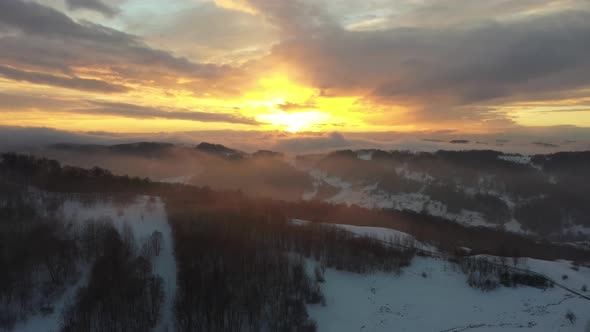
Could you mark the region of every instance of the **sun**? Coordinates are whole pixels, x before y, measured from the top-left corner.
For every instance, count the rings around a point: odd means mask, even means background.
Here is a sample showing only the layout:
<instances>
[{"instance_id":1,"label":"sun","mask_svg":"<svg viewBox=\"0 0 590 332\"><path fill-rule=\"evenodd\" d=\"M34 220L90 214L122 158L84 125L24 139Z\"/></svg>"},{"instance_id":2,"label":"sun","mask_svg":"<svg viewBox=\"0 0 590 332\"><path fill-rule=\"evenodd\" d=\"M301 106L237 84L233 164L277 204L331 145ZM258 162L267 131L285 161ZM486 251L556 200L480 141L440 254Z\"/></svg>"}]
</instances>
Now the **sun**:
<instances>
[{"instance_id":1,"label":"sun","mask_svg":"<svg viewBox=\"0 0 590 332\"><path fill-rule=\"evenodd\" d=\"M265 121L282 130L293 133L304 131L317 130L320 126L330 121L330 115L328 114L317 111L309 111L288 113L283 111L278 110L273 114L263 115L259 116L261 120Z\"/></svg>"}]
</instances>

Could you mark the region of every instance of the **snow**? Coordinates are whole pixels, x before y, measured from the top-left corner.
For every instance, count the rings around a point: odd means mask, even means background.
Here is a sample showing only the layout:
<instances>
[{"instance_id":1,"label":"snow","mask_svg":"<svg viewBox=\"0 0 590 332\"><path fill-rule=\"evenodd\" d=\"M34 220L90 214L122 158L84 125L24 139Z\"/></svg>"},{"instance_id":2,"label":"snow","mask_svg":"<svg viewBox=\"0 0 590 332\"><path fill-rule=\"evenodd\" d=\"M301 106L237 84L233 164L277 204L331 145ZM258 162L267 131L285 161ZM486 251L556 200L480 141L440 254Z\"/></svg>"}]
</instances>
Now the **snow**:
<instances>
[{"instance_id":1,"label":"snow","mask_svg":"<svg viewBox=\"0 0 590 332\"><path fill-rule=\"evenodd\" d=\"M503 225L506 231L516 233L527 233L523 228L522 226L516 219L512 218L512 219L510 222L506 223Z\"/></svg>"},{"instance_id":2,"label":"snow","mask_svg":"<svg viewBox=\"0 0 590 332\"><path fill-rule=\"evenodd\" d=\"M321 184L325 183L341 190L336 194L324 201L333 204L357 205L369 209L393 209L401 211L409 211L431 215L460 223L466 226L495 228L499 225L487 221L485 215L481 212L463 209L456 213L448 210L447 206L443 202L432 200L430 196L417 192L409 193L405 192L399 193L392 193L378 189L378 183L363 185L353 184L319 170L313 170L309 173L314 180L314 191L304 193L302 199L310 200L315 197ZM407 171L402 167L396 170L404 177L426 184L434 180L427 174ZM488 189L487 194L494 195L505 201L510 209L514 209L515 203L507 196ZM507 223L507 230L524 233L517 220ZM482 191L478 188L463 188L465 192L473 194Z\"/></svg>"},{"instance_id":3,"label":"snow","mask_svg":"<svg viewBox=\"0 0 590 332\"><path fill-rule=\"evenodd\" d=\"M171 177L160 179L160 182L168 183L173 184L189 184L193 177L192 175L186 175L184 176Z\"/></svg>"},{"instance_id":4,"label":"snow","mask_svg":"<svg viewBox=\"0 0 590 332\"><path fill-rule=\"evenodd\" d=\"M165 294L159 321L154 331L159 332L174 331L174 307L176 291L177 274L176 261L174 255L172 231L168 222L163 202L158 198L152 198L145 196L139 196L130 205L120 206L111 202L101 202L90 206L76 199L69 199L64 202L62 209L64 217L70 220L81 223L91 220L95 220L107 218L111 219L115 227L121 232L126 224L132 231L136 243L140 244L155 231L161 232L163 236L162 247L159 255L154 258L153 265L154 273L162 278ZM86 284L88 280L89 267L86 268L82 275L76 283L68 288L58 301L54 303L55 311L49 316L33 316L16 326L13 331L18 332L51 331L58 331L60 324L62 311L65 306L75 295L78 288Z\"/></svg>"},{"instance_id":5,"label":"snow","mask_svg":"<svg viewBox=\"0 0 590 332\"><path fill-rule=\"evenodd\" d=\"M501 155L497 157L499 159L519 164L530 164L531 160L531 156L521 155Z\"/></svg>"},{"instance_id":6,"label":"snow","mask_svg":"<svg viewBox=\"0 0 590 332\"><path fill-rule=\"evenodd\" d=\"M321 225L337 227L362 237L369 237L381 241L394 244L399 244L408 246L412 246L424 250L436 251L436 247L416 241L412 235L392 229L388 228L365 226L359 226L344 224L335 224L321 223ZM291 219L288 223L298 226L304 226L312 222L299 219Z\"/></svg>"},{"instance_id":7,"label":"snow","mask_svg":"<svg viewBox=\"0 0 590 332\"><path fill-rule=\"evenodd\" d=\"M357 157L362 160L368 161L372 160L373 151L357 151Z\"/></svg>"},{"instance_id":8,"label":"snow","mask_svg":"<svg viewBox=\"0 0 590 332\"><path fill-rule=\"evenodd\" d=\"M589 235L590 237L590 227L586 227L582 225L571 225L571 226L567 228L565 232L568 233L578 234Z\"/></svg>"},{"instance_id":9,"label":"snow","mask_svg":"<svg viewBox=\"0 0 590 332\"><path fill-rule=\"evenodd\" d=\"M499 264L503 263L509 266L527 270L541 274L565 286L581 293L585 293L581 290L584 285L590 290L590 268L582 266L574 267L570 261L548 261L521 257L516 260L511 257L504 258L504 262L502 262L502 258L496 256L484 255L480 255L478 256ZM586 291L585 295L590 296L590 291ZM567 278L563 279L565 275Z\"/></svg>"},{"instance_id":10,"label":"snow","mask_svg":"<svg viewBox=\"0 0 590 332\"><path fill-rule=\"evenodd\" d=\"M298 219L291 219L287 222L289 222L289 224L296 226L302 226L312 223L309 221Z\"/></svg>"},{"instance_id":11,"label":"snow","mask_svg":"<svg viewBox=\"0 0 590 332\"><path fill-rule=\"evenodd\" d=\"M395 170L398 175L403 177L409 180L415 181L423 184L427 184L432 182L434 181L434 177L426 173L419 172L413 171L409 169L407 164L405 164L401 167L397 167Z\"/></svg>"},{"instance_id":12,"label":"snow","mask_svg":"<svg viewBox=\"0 0 590 332\"><path fill-rule=\"evenodd\" d=\"M80 201L72 200L65 201L63 209L66 216L81 222L91 219L110 218L119 231L123 231L123 226L128 225L132 230L136 243L141 243L155 231L162 232L163 238L161 252L153 261L154 274L162 278L165 296L160 319L156 328L156 332L174 330L174 306L176 290L177 272L172 236L172 231L168 222L163 202L158 198L152 198L145 196L139 196L133 203L123 208L118 207L111 203L98 203L90 207L85 207Z\"/></svg>"},{"instance_id":13,"label":"snow","mask_svg":"<svg viewBox=\"0 0 590 332\"><path fill-rule=\"evenodd\" d=\"M487 292L469 287L466 282L466 276L451 263L433 258L416 257L410 266L404 269L400 275L383 273L365 274L358 274L330 269L325 270L325 283L320 284L326 299L326 306L312 305L308 307L311 318L317 322L319 332L380 331L445 331L449 332L468 331L521 331L525 329L532 331L582 331L584 325L590 318L590 301L572 295L557 287L542 290L530 287L507 288L503 287ZM532 266L557 271L560 263L553 262L539 263L535 262ZM565 319L566 310L571 310L578 318L573 325Z\"/></svg>"},{"instance_id":14,"label":"snow","mask_svg":"<svg viewBox=\"0 0 590 332\"><path fill-rule=\"evenodd\" d=\"M311 200L316 196L318 191L317 187L315 187L313 191L305 191L302 196L302 200L307 201Z\"/></svg>"},{"instance_id":15,"label":"snow","mask_svg":"<svg viewBox=\"0 0 590 332\"><path fill-rule=\"evenodd\" d=\"M53 303L53 311L51 314L44 316L40 314L36 314L27 318L27 320L18 322L14 327L12 331L19 332L34 332L45 331L54 332L59 331L61 324L61 315L66 306L74 300L77 290L81 287L85 286L88 282L90 268L89 266L85 266L82 271L81 275L78 280L67 288L60 298Z\"/></svg>"}]
</instances>

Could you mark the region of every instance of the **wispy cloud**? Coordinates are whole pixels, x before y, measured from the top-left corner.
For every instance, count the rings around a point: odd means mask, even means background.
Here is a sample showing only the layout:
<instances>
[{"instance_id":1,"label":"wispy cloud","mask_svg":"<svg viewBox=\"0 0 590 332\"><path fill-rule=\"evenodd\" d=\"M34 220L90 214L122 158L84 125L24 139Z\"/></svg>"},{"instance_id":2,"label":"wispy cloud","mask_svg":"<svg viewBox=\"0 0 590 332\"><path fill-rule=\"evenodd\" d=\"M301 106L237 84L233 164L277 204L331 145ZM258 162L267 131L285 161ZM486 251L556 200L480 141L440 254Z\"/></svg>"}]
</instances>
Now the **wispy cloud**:
<instances>
[{"instance_id":1,"label":"wispy cloud","mask_svg":"<svg viewBox=\"0 0 590 332\"><path fill-rule=\"evenodd\" d=\"M73 112L83 114L106 115L112 115L124 117L140 119L155 118L166 119L185 120L203 122L219 122L239 124L257 125L261 124L254 119L235 114L219 113L215 113L196 111L180 110L141 106L132 104L95 101L90 101L91 107L73 110Z\"/></svg>"},{"instance_id":2,"label":"wispy cloud","mask_svg":"<svg viewBox=\"0 0 590 332\"><path fill-rule=\"evenodd\" d=\"M126 86L116 84L112 84L101 80L80 78L75 76L59 76L38 72L24 71L0 65L0 76L17 81L23 81L37 84L54 86L78 90L99 92L106 93L117 93L130 91Z\"/></svg>"},{"instance_id":3,"label":"wispy cloud","mask_svg":"<svg viewBox=\"0 0 590 332\"><path fill-rule=\"evenodd\" d=\"M113 16L117 14L118 10L104 3L100 0L66 0L66 3L69 9L73 10L84 9L89 10L96 11L103 14L107 16Z\"/></svg>"}]
</instances>

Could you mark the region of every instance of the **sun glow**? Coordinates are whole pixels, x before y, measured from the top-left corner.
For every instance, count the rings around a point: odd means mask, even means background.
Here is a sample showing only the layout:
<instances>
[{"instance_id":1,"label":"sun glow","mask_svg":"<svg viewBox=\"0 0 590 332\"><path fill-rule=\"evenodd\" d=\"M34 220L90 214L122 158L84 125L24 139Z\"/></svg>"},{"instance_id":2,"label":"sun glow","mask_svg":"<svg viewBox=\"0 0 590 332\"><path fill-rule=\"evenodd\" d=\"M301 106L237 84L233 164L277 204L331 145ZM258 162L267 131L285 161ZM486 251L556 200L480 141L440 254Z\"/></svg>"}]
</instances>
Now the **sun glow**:
<instances>
[{"instance_id":1,"label":"sun glow","mask_svg":"<svg viewBox=\"0 0 590 332\"><path fill-rule=\"evenodd\" d=\"M319 129L325 123L329 122L330 119L330 115L317 111L300 112L290 113L279 111L275 114L261 115L260 120L268 122L282 130L294 133L301 131L312 131L315 129Z\"/></svg>"},{"instance_id":2,"label":"sun glow","mask_svg":"<svg viewBox=\"0 0 590 332\"><path fill-rule=\"evenodd\" d=\"M277 130L294 133L299 132L317 132L338 130L361 131L375 126L364 121L375 116L375 112L370 114L364 111L365 106L359 105L359 96L326 96L321 89L312 87L289 78L288 74L271 74L243 87L242 94L228 97L197 95L181 86L164 88L160 87L136 86L125 94L107 95L91 92L82 92L65 89L25 83L4 82L0 78L0 88L13 89L17 84L21 90L26 88L30 94L39 96L54 95L62 104L51 109L30 109L25 113L19 110L12 111L0 120L0 125L15 125L48 126L59 129L86 131L99 131L105 128L115 132L143 132L172 130L177 131L234 129L232 130ZM217 122L204 122L160 117L156 115L126 114L117 115L116 103L133 105L163 111L196 112L218 114L225 114L255 120L260 124ZM99 114L95 111L86 111L87 108L97 107L89 102L94 100L116 104L112 114ZM75 101L82 98L82 102Z\"/></svg>"},{"instance_id":3,"label":"sun glow","mask_svg":"<svg viewBox=\"0 0 590 332\"><path fill-rule=\"evenodd\" d=\"M285 75L277 74L272 76L260 79L257 86L244 96L244 101L241 108L246 110L259 121L270 125L269 129L286 131L292 133L304 131L321 131L334 128L343 124L350 124L357 127L361 122L360 118L361 114L355 110L358 97L324 97L320 89L308 87L294 82Z\"/></svg>"}]
</instances>

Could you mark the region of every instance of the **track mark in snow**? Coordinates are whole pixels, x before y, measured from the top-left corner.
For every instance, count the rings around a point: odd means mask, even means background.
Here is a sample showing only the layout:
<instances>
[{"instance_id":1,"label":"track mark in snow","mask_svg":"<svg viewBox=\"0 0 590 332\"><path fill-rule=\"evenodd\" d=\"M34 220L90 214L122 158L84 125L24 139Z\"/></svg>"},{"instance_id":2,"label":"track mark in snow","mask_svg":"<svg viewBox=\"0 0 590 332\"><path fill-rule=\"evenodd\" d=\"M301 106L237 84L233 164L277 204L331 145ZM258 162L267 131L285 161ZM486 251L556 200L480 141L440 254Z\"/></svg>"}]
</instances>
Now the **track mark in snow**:
<instances>
[{"instance_id":1,"label":"track mark in snow","mask_svg":"<svg viewBox=\"0 0 590 332\"><path fill-rule=\"evenodd\" d=\"M567 300L574 298L574 296L570 294L566 294L564 298L557 302L551 303L549 303L544 305L532 306L531 308L529 303L528 303L523 304L527 307L529 307L523 311L526 312L534 316L539 315L544 315L550 313L548 309L550 307L554 306L558 306L560 305Z\"/></svg>"},{"instance_id":2,"label":"track mark in snow","mask_svg":"<svg viewBox=\"0 0 590 332\"><path fill-rule=\"evenodd\" d=\"M535 322L529 322L525 324L519 323L513 323L491 324L474 324L442 330L439 332L459 332L466 331L471 329L486 328L533 328L538 324Z\"/></svg>"}]
</instances>

